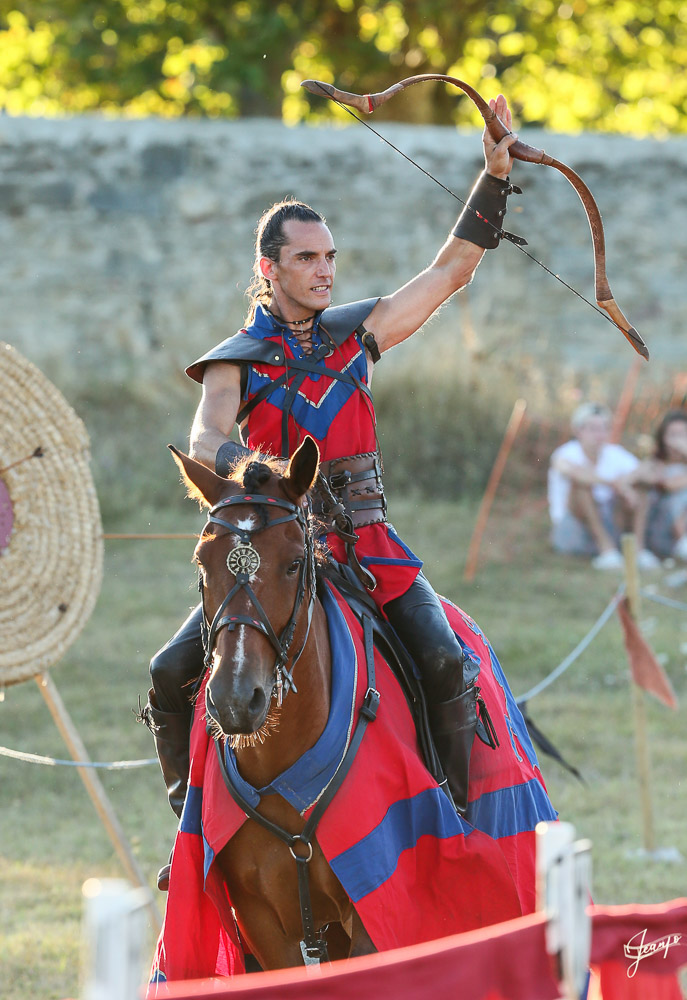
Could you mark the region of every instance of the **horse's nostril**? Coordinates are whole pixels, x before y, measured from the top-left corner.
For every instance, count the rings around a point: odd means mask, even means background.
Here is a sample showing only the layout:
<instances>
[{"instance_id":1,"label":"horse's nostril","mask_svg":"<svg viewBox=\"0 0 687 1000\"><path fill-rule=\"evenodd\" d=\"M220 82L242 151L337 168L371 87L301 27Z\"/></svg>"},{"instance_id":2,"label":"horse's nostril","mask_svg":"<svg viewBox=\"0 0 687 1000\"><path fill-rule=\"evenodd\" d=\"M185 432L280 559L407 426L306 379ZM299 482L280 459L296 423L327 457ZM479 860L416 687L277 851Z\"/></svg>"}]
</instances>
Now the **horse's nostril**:
<instances>
[{"instance_id":1,"label":"horse's nostril","mask_svg":"<svg viewBox=\"0 0 687 1000\"><path fill-rule=\"evenodd\" d=\"M249 704L249 711L254 714L261 712L264 707L265 701L265 695L262 688L255 688L253 695Z\"/></svg>"}]
</instances>

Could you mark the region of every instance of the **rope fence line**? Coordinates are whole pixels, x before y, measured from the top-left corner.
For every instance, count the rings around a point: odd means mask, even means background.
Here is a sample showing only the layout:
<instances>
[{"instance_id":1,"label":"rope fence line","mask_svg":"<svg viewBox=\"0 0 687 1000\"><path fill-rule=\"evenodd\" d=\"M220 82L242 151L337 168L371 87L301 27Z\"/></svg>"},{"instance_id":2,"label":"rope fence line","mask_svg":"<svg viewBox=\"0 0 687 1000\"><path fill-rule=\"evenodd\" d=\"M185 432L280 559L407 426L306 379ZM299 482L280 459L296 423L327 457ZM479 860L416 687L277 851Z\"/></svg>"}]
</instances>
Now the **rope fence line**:
<instances>
[{"instance_id":1,"label":"rope fence line","mask_svg":"<svg viewBox=\"0 0 687 1000\"><path fill-rule=\"evenodd\" d=\"M522 705L538 695L566 672L590 645L613 614L626 589L622 582L606 607L587 633L559 665L537 684L516 698L516 704ZM67 760L15 750L0 745L0 756L32 763L42 764L48 766L62 766L92 768L107 770L129 770L158 764L157 758L152 758L103 762ZM640 593L645 598L676 610L687 611L687 604L644 589ZM196 538L199 536L190 534L178 535L150 534L146 535L132 534L110 535L104 534L103 538L127 539L150 538L158 539L177 538Z\"/></svg>"},{"instance_id":2,"label":"rope fence line","mask_svg":"<svg viewBox=\"0 0 687 1000\"><path fill-rule=\"evenodd\" d=\"M640 592L642 597L646 599L666 606L678 610L687 611L687 603L681 602L668 597L650 592L647 590L641 590Z\"/></svg>"},{"instance_id":3,"label":"rope fence line","mask_svg":"<svg viewBox=\"0 0 687 1000\"><path fill-rule=\"evenodd\" d=\"M540 693L567 670L572 664L588 647L612 615L625 591L625 585L621 584L607 606L587 634L558 666L544 679L524 694L515 699L518 704L526 702Z\"/></svg>"},{"instance_id":4,"label":"rope fence line","mask_svg":"<svg viewBox=\"0 0 687 1000\"><path fill-rule=\"evenodd\" d=\"M108 762L78 761L54 758L22 751L17 751L0 745L0 756L5 756L14 759L51 766L65 766L91 768L110 770L125 770L138 768L158 763L158 758L154 758Z\"/></svg>"},{"instance_id":5,"label":"rope fence line","mask_svg":"<svg viewBox=\"0 0 687 1000\"><path fill-rule=\"evenodd\" d=\"M144 540L148 539L155 540L193 539L197 540L199 537L199 532L194 533L103 533L102 538L106 540Z\"/></svg>"}]
</instances>

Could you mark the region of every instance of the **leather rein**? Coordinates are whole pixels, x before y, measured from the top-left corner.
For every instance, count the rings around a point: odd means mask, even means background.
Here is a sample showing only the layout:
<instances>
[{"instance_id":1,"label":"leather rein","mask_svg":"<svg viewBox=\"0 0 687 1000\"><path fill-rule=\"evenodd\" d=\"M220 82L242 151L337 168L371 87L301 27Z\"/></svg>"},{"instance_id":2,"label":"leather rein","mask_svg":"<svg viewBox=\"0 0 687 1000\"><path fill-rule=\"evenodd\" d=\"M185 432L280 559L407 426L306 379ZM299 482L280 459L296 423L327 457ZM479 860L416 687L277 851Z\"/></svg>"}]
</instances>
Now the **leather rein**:
<instances>
[{"instance_id":1,"label":"leather rein","mask_svg":"<svg viewBox=\"0 0 687 1000\"><path fill-rule=\"evenodd\" d=\"M287 500L254 493L241 493L221 501L210 509L206 523L201 534L201 539L210 525L215 524L238 536L240 544L229 554L228 567L234 573L236 581L224 598L210 623L207 616L203 580L200 572L198 585L203 609L202 626L206 668L210 668L213 650L219 634L223 628L232 631L241 624L255 629L267 638L276 653L274 668L275 678L273 693L281 707L283 695L292 689L297 692L292 674L295 664L303 652L309 635L314 607L316 582L315 571L315 546L308 522L309 506L305 509ZM250 584L251 577L260 565L260 557L252 542L253 536L266 529L295 520L303 530L304 542L304 557L299 572L297 592L290 618L278 636L265 611ZM216 515L234 506L248 504L259 506L265 511L270 508L286 511L282 516L267 518L258 527L242 527ZM307 591L308 596L306 633L300 648L292 659L290 669L287 667L298 618ZM255 610L255 616L229 613L228 607L233 598L244 590Z\"/></svg>"}]
</instances>

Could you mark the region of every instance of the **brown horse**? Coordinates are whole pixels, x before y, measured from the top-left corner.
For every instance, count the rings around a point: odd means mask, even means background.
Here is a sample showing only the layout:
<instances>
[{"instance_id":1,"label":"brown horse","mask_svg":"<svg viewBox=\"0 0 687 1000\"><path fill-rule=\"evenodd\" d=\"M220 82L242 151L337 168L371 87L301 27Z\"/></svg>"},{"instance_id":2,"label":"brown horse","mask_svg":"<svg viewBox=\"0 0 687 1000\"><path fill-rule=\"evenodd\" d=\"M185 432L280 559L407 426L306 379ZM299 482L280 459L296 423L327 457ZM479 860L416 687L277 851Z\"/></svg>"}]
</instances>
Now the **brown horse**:
<instances>
[{"instance_id":1,"label":"brown horse","mask_svg":"<svg viewBox=\"0 0 687 1000\"><path fill-rule=\"evenodd\" d=\"M242 464L230 481L174 450L191 494L212 509L195 553L201 576L206 620L209 624L209 677L205 692L206 710L216 735L231 738L241 776L257 789L267 785L315 744L326 724L329 710L331 656L326 616L314 593L314 559L305 498L316 477L319 457L315 443L307 437L282 476L278 463ZM296 868L291 852L272 833L254 822L246 822L217 857L245 941L264 969L301 965L303 929ZM376 951L348 897L314 841L308 870L314 928L327 927L327 947L330 960ZM263 799L258 812L290 834L300 834L306 820L283 798L273 795ZM292 680L283 657L297 658L293 680L305 694L282 701L282 690ZM302 855L309 849L301 844L292 850ZM244 578L249 587L236 586Z\"/></svg>"},{"instance_id":2,"label":"brown horse","mask_svg":"<svg viewBox=\"0 0 687 1000\"><path fill-rule=\"evenodd\" d=\"M458 817L420 759L410 710L387 664L375 654L368 616L359 624L339 594L339 615L349 625L350 659L333 640L337 628L329 606L331 587L316 593L315 533L307 494L317 475L319 455L316 443L307 437L285 471L281 463L245 460L228 481L173 449L191 494L211 509L195 552L204 609L206 661L204 700L198 705L192 745L201 746L192 760L203 762L195 788L202 786L202 830L212 856L203 893L210 892L226 932L231 936L234 918L225 912L228 897L244 941L265 970L352 956L480 927L530 911L534 904L534 826L554 817L525 726L498 662L478 626L454 605L443 604L455 633L480 664L480 688L497 733L497 750L476 742L472 754L467 823ZM320 782L323 735L330 732L330 704L341 690L339 663L357 693L346 703L343 756L334 753L334 770L303 798L295 798L282 782L309 757ZM175 893L173 861L169 900ZM216 742L208 744L204 721Z\"/></svg>"}]
</instances>

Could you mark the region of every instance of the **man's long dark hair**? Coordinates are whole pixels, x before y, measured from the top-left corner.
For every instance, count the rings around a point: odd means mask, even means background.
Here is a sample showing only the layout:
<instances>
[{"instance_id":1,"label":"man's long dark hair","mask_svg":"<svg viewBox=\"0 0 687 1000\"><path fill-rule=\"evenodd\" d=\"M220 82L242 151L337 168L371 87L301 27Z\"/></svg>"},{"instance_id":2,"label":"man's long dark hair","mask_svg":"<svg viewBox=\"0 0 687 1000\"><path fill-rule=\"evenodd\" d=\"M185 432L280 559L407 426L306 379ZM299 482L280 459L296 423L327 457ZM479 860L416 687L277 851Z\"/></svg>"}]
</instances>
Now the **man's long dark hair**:
<instances>
[{"instance_id":1,"label":"man's long dark hair","mask_svg":"<svg viewBox=\"0 0 687 1000\"><path fill-rule=\"evenodd\" d=\"M283 228L287 221L312 222L325 223L325 219L308 205L294 199L288 199L271 206L260 218L256 231L255 256L252 281L246 291L250 301L246 322L246 327L252 323L258 303L268 306L271 300L271 284L261 273L259 265L261 257L266 257L275 262L279 262L282 247L288 242Z\"/></svg>"}]
</instances>

